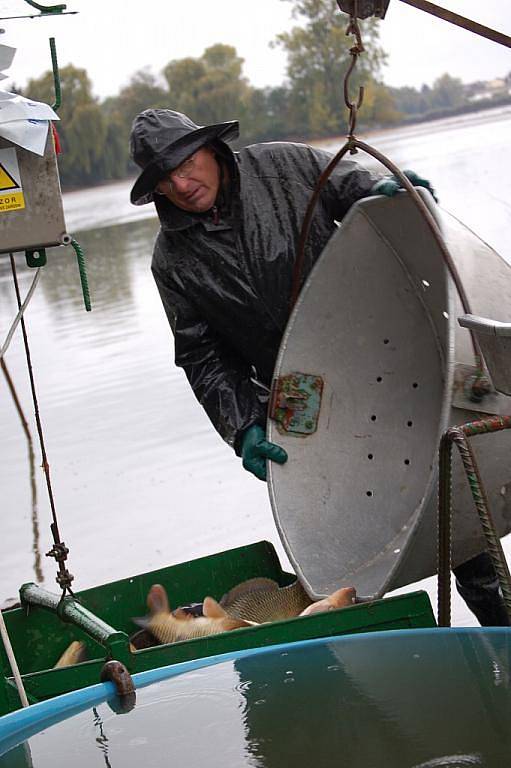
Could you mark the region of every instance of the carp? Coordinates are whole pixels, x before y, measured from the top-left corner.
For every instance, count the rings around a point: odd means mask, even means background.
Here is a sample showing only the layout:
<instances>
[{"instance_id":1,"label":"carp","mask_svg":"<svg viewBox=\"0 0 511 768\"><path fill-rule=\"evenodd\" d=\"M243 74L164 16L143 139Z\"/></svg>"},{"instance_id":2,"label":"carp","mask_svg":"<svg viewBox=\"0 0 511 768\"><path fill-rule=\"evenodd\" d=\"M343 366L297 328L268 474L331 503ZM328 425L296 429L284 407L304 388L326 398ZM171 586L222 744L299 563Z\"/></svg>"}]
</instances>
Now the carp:
<instances>
[{"instance_id":1,"label":"carp","mask_svg":"<svg viewBox=\"0 0 511 768\"><path fill-rule=\"evenodd\" d=\"M53 668L55 669L69 666L80 663L86 660L87 656L87 652L85 644L83 641L73 641L59 658Z\"/></svg>"},{"instance_id":2,"label":"carp","mask_svg":"<svg viewBox=\"0 0 511 768\"><path fill-rule=\"evenodd\" d=\"M225 594L220 601L220 605L224 608L228 615L237 618L262 623L284 620L296 617L311 604L311 600L298 580L290 585L282 587L275 581L268 578L257 577L245 581L235 587Z\"/></svg>"},{"instance_id":3,"label":"carp","mask_svg":"<svg viewBox=\"0 0 511 768\"><path fill-rule=\"evenodd\" d=\"M150 616L140 619L132 619L135 623L150 631L159 642L163 644L173 643L216 634L241 628L253 626L253 622L229 616L213 597L205 597L203 605L203 616L195 617L179 608L172 612L170 608L166 590L162 585L154 584L148 593L147 602Z\"/></svg>"},{"instance_id":4,"label":"carp","mask_svg":"<svg viewBox=\"0 0 511 768\"><path fill-rule=\"evenodd\" d=\"M257 577L243 582L232 589L222 597L220 604L225 610L229 616L252 621L259 624L309 615L352 605L355 599L355 590L352 586L338 590L330 596L314 603L298 580L287 586L282 587L275 581L269 578Z\"/></svg>"},{"instance_id":5,"label":"carp","mask_svg":"<svg viewBox=\"0 0 511 768\"><path fill-rule=\"evenodd\" d=\"M346 587L336 591L329 596L310 605L301 612L299 616L309 616L318 613L351 606L356 602L356 592L354 587Z\"/></svg>"}]
</instances>

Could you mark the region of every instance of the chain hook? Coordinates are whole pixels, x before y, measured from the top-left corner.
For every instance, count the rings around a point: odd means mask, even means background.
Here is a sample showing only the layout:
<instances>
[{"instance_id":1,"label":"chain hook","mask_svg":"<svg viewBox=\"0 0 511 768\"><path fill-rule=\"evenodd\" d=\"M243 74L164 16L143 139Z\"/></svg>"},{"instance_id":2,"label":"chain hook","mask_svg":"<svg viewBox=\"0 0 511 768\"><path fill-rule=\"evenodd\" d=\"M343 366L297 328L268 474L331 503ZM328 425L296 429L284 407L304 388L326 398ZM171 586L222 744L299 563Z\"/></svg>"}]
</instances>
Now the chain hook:
<instances>
[{"instance_id":1,"label":"chain hook","mask_svg":"<svg viewBox=\"0 0 511 768\"><path fill-rule=\"evenodd\" d=\"M357 18L357 14L358 10L357 5L358 0L353 0L353 5L345 35L354 35L356 39L355 43L349 51L352 60L344 79L344 101L350 113L349 117L348 138L353 140L359 108L362 106L364 95L364 86L359 86L358 98L357 101L351 101L349 94L349 83L351 75L356 66L359 55L365 51ZM349 152L354 155L357 151L356 147L352 147Z\"/></svg>"}]
</instances>

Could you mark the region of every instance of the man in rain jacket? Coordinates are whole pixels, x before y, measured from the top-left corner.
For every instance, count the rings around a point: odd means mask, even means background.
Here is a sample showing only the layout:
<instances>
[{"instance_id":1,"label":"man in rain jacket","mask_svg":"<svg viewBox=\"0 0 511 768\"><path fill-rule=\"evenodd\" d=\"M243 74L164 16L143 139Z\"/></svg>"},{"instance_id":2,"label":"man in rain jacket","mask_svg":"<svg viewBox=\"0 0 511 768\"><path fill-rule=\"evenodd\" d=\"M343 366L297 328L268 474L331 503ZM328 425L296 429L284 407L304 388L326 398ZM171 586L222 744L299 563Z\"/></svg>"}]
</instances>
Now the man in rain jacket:
<instances>
[{"instance_id":1,"label":"man in rain jacket","mask_svg":"<svg viewBox=\"0 0 511 768\"><path fill-rule=\"evenodd\" d=\"M136 116L131 133L131 155L142 170L131 191L131 202L140 205L154 201L161 225L153 253L152 269L175 340L175 363L183 368L195 394L219 433L243 460L243 466L259 478L266 479L266 459L284 463L288 457L282 448L265 440L268 392L279 347L289 314L292 279L298 239L307 206L320 175L332 157L326 152L301 144L287 142L255 144L234 154L225 142L238 136L237 121L199 127L183 114L165 109L149 109ZM355 162L344 160L337 166L319 196L306 246L302 282L340 222L354 202L373 193L393 195L400 186L394 178L379 179ZM494 615L477 613L480 594L474 600L469 593L475 573L464 564L465 598L483 623L501 623ZM496 595L492 565L482 581L492 583L490 603ZM406 172L413 184L431 188L429 183L411 172ZM481 560L474 571L481 576Z\"/></svg>"},{"instance_id":2,"label":"man in rain jacket","mask_svg":"<svg viewBox=\"0 0 511 768\"><path fill-rule=\"evenodd\" d=\"M329 153L296 143L269 143L250 146L234 154L224 141L238 137L238 125L236 121L203 127L196 126L188 117L174 111L160 109L143 111L134 122L131 139L132 158L144 169L132 189L131 200L137 206L154 200L162 226L154 250L152 269L175 339L175 362L184 370L196 396L220 435L243 457L245 467L264 480L266 458L285 462L285 451L264 441L263 429L266 423L267 393L290 308L291 284L298 237L308 202L320 174L330 159ZM377 178L353 162L345 161L337 167L323 191L316 210L306 252L303 278L307 275L339 222L353 203L370 194Z\"/></svg>"}]
</instances>

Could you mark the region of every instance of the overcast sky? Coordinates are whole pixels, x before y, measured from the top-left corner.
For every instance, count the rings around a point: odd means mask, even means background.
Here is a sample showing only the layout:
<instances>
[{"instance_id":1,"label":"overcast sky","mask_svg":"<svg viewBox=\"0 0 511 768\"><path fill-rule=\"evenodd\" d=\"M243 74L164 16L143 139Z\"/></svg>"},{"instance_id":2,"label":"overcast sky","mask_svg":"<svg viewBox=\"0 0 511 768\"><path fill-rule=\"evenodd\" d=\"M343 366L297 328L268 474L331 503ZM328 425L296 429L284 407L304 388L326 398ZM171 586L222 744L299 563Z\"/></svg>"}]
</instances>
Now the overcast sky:
<instances>
[{"instance_id":1,"label":"overcast sky","mask_svg":"<svg viewBox=\"0 0 511 768\"><path fill-rule=\"evenodd\" d=\"M189 56L200 56L206 47L218 42L234 45L245 61L244 74L254 86L275 85L284 81L286 60L283 52L268 45L278 33L289 29L298 22L291 17L293 0L131 0L68 0L67 9L80 12L76 15L32 20L0 21L5 33L0 35L0 42L19 48L9 73L14 82L23 86L29 77L37 76L50 67L48 36L56 36L60 66L70 62L87 70L99 97L116 94L136 70L147 67L157 75L168 61ZM397 0L392 0L385 20L380 23L382 44L390 57L384 72L385 83L396 86L429 84L446 71L466 82L503 76L511 71L511 49L492 43L425 14ZM511 2L507 0L435 0L438 4L511 35ZM34 12L23 0L0 0L0 17ZM48 6L58 0L39 0ZM1 87L10 87L8 79Z\"/></svg>"}]
</instances>

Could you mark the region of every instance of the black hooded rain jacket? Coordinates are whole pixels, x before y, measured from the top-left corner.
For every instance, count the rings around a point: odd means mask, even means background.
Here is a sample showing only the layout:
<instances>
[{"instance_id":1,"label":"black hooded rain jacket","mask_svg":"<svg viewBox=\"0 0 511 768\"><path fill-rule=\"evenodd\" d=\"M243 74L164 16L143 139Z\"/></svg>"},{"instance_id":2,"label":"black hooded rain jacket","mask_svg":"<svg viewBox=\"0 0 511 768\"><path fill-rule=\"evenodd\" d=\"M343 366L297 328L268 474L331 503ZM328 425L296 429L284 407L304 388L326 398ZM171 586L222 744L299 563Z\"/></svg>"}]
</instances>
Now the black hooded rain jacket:
<instances>
[{"instance_id":1,"label":"black hooded rain jacket","mask_svg":"<svg viewBox=\"0 0 511 768\"><path fill-rule=\"evenodd\" d=\"M163 196L154 196L161 226L154 250L152 269L175 339L175 363L183 368L194 392L218 432L239 454L241 436L248 427L256 423L265 425L268 395L253 381L255 368L257 379L269 388L281 340L289 316L292 279L299 235L305 212L318 177L331 159L327 152L296 143L268 143L249 146L235 154L222 142L221 161L228 184L217 214L191 214L178 209ZM322 192L316 207L308 241L302 278L307 275L340 221L354 202L368 194L376 179L369 171L351 161L341 161Z\"/></svg>"}]
</instances>

